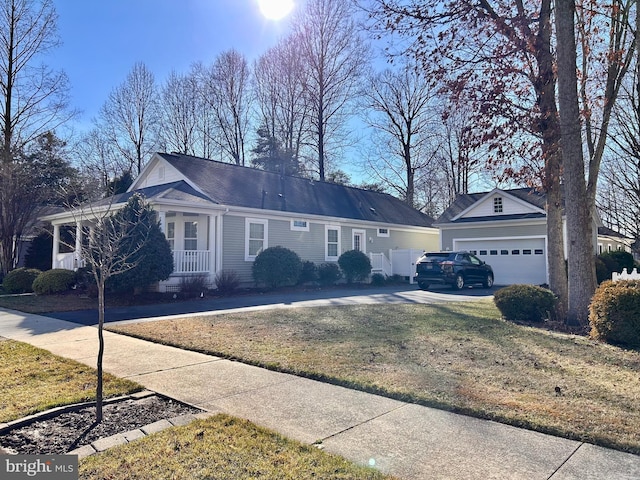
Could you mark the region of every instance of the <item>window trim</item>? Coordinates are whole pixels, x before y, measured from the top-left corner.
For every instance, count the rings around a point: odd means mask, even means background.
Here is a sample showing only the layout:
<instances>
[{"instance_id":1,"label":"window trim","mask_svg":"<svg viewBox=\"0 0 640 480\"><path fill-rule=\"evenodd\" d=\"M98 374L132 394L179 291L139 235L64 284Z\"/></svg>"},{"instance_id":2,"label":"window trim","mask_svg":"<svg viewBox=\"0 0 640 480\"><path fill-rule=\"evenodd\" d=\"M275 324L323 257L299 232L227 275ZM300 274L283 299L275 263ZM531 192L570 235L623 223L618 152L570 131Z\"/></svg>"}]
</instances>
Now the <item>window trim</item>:
<instances>
[{"instance_id":1,"label":"window trim","mask_svg":"<svg viewBox=\"0 0 640 480\"><path fill-rule=\"evenodd\" d=\"M182 242L184 251L197 251L198 249L199 232L198 225L198 220L188 220L183 222L183 237ZM193 224L195 229L195 237L191 236L187 237L187 224ZM187 241L195 241L196 248L187 248Z\"/></svg>"},{"instance_id":2,"label":"window trim","mask_svg":"<svg viewBox=\"0 0 640 480\"><path fill-rule=\"evenodd\" d=\"M257 255L250 255L250 224L262 224L264 227L264 238L262 239L263 243L262 249L259 251L263 251L268 248L268 219L249 218L245 218L245 261L254 261Z\"/></svg>"},{"instance_id":3,"label":"window trim","mask_svg":"<svg viewBox=\"0 0 640 480\"><path fill-rule=\"evenodd\" d=\"M325 234L324 238L325 250L325 261L337 261L340 255L341 249L341 227L337 225L325 225ZM328 235L330 230L337 230L337 252L336 256L329 256L329 242Z\"/></svg>"},{"instance_id":4,"label":"window trim","mask_svg":"<svg viewBox=\"0 0 640 480\"><path fill-rule=\"evenodd\" d=\"M377 237L390 237L390 232L389 228L382 227L378 227L380 228L377 228ZM380 231L382 230L386 230L386 233Z\"/></svg>"},{"instance_id":5,"label":"window trim","mask_svg":"<svg viewBox=\"0 0 640 480\"><path fill-rule=\"evenodd\" d=\"M352 249L355 250L355 238L356 234L361 236L361 241L360 250L361 252L366 254L367 252L367 234L366 230L362 229L353 229L352 232Z\"/></svg>"},{"instance_id":6,"label":"window trim","mask_svg":"<svg viewBox=\"0 0 640 480\"><path fill-rule=\"evenodd\" d=\"M497 196L493 198L493 213L503 213L504 211L504 206L503 199L501 196Z\"/></svg>"},{"instance_id":7,"label":"window trim","mask_svg":"<svg viewBox=\"0 0 640 480\"><path fill-rule=\"evenodd\" d=\"M308 232L310 230L309 225L309 221L305 219L291 219L290 224L290 230L293 231L304 231ZM295 225L295 222L304 222L306 226L299 226Z\"/></svg>"}]
</instances>

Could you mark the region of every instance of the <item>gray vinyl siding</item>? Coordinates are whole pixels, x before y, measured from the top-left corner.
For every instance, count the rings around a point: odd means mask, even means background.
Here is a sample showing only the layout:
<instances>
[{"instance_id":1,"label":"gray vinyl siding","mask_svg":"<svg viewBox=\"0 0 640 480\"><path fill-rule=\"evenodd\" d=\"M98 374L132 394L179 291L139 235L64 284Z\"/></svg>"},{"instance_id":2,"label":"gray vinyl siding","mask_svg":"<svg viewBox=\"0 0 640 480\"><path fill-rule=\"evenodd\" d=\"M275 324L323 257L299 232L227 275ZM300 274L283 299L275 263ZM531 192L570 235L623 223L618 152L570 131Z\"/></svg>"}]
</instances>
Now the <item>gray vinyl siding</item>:
<instances>
[{"instance_id":1,"label":"gray vinyl siding","mask_svg":"<svg viewBox=\"0 0 640 480\"><path fill-rule=\"evenodd\" d=\"M222 265L222 269L233 271L239 276L241 281L246 282L253 282L251 270L252 262L245 262L244 256L245 244L245 218L231 215L226 215L222 217L223 221L223 242Z\"/></svg>"},{"instance_id":2,"label":"gray vinyl siding","mask_svg":"<svg viewBox=\"0 0 640 480\"><path fill-rule=\"evenodd\" d=\"M340 226L340 254L352 249L352 238L353 230L365 231L366 253L383 253L388 256L390 249L415 249L434 250L438 248L438 233L424 233L395 230L389 227L390 237L377 237L377 227L349 226L340 225L332 222L322 223L309 221L309 231L291 230L291 221L287 219L268 219L268 247L281 246L289 249L297 253L303 261L312 261L317 265L325 262L325 245L326 225ZM244 284L253 284L251 261L245 261L245 216L226 215L222 217L223 223L223 244L222 269L234 271ZM259 215L251 218L260 218Z\"/></svg>"},{"instance_id":3,"label":"gray vinyl siding","mask_svg":"<svg viewBox=\"0 0 640 480\"><path fill-rule=\"evenodd\" d=\"M441 228L440 232L442 244L442 248L446 250L453 250L453 239L480 238L492 238L542 236L546 235L546 224L540 224L538 225L510 225L490 226L482 225L474 227L450 229L447 229L446 226Z\"/></svg>"}]
</instances>

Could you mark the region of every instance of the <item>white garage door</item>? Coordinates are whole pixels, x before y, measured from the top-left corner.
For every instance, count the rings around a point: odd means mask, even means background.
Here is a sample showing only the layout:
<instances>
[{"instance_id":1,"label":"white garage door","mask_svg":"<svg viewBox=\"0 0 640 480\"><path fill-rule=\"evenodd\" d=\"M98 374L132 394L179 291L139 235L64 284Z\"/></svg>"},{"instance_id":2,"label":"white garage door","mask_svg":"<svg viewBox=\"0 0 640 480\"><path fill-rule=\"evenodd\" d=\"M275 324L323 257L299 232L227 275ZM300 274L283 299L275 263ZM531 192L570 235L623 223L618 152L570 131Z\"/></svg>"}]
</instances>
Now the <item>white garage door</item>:
<instances>
[{"instance_id":1,"label":"white garage door","mask_svg":"<svg viewBox=\"0 0 640 480\"><path fill-rule=\"evenodd\" d=\"M465 250L474 254L493 268L494 274L494 281L496 285L523 284L531 284L538 285L547 283L546 260L546 247L544 238L528 238L526 239L491 240L454 240L454 250Z\"/></svg>"}]
</instances>

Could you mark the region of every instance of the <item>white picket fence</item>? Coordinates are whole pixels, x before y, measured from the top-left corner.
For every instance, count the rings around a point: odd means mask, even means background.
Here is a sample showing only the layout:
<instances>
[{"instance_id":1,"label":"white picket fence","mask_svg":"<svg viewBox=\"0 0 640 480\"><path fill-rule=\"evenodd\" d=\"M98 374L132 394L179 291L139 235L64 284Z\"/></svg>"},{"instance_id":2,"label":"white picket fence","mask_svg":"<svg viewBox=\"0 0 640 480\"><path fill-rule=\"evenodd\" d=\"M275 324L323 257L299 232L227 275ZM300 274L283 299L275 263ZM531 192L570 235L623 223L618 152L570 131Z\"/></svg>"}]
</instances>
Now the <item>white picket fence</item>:
<instances>
[{"instance_id":1,"label":"white picket fence","mask_svg":"<svg viewBox=\"0 0 640 480\"><path fill-rule=\"evenodd\" d=\"M612 277L613 282L620 280L640 280L640 273L638 273L637 268L634 268L632 272L628 273L626 268L625 267L621 273L613 272Z\"/></svg>"}]
</instances>

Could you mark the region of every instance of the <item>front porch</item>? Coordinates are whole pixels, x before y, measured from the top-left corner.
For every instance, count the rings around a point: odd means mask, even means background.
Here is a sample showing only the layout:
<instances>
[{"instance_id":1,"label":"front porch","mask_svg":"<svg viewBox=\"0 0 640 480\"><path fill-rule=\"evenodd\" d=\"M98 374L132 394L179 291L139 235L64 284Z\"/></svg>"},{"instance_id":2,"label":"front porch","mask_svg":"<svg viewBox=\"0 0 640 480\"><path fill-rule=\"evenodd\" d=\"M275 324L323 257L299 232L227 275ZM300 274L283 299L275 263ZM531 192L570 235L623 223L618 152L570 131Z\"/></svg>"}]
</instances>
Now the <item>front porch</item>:
<instances>
[{"instance_id":1,"label":"front porch","mask_svg":"<svg viewBox=\"0 0 640 480\"><path fill-rule=\"evenodd\" d=\"M221 270L221 254L220 250L222 230L221 214L217 213L186 212L166 209L156 206L160 227L172 249L173 263L173 272L168 280L158 283L157 288L160 292L176 289L185 277L205 276L207 284L214 285L216 272ZM83 257L83 243L87 240L92 222L90 218L75 222L75 227L67 221L53 222L53 239L52 268L76 270L87 265Z\"/></svg>"}]
</instances>

